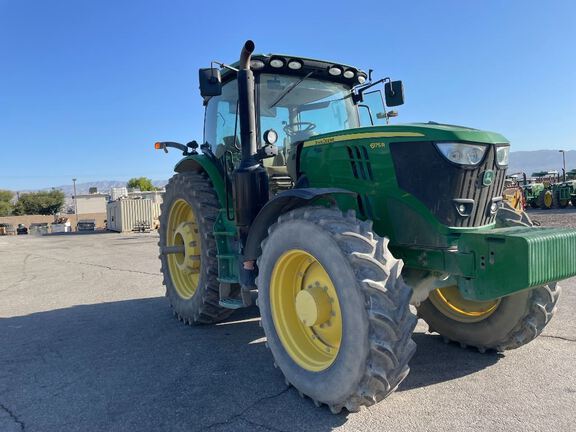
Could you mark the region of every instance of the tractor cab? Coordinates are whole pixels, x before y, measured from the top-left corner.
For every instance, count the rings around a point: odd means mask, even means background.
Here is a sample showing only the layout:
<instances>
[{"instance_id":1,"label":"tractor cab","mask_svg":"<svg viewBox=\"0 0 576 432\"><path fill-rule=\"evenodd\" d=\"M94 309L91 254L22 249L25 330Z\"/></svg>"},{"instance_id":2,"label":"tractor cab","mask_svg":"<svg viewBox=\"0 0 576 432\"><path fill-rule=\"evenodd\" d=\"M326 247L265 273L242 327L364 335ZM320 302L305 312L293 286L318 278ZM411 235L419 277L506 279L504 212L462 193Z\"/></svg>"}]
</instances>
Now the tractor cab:
<instances>
[{"instance_id":1,"label":"tractor cab","mask_svg":"<svg viewBox=\"0 0 576 432\"><path fill-rule=\"evenodd\" d=\"M368 75L357 68L332 62L278 55L253 55L250 64L254 75L256 139L258 149L267 146L274 146L274 153L261 160L269 177L272 193L291 187L297 179L296 164L299 144L316 135L386 123L388 119L383 98L380 90L364 91L383 81L367 82ZM241 157L237 73L236 64L231 66L220 64L224 71L221 77L219 69L201 69L200 74L200 87L206 108L204 134L204 140L213 150L218 159L225 160L223 165L231 171L239 164Z\"/></svg>"}]
</instances>

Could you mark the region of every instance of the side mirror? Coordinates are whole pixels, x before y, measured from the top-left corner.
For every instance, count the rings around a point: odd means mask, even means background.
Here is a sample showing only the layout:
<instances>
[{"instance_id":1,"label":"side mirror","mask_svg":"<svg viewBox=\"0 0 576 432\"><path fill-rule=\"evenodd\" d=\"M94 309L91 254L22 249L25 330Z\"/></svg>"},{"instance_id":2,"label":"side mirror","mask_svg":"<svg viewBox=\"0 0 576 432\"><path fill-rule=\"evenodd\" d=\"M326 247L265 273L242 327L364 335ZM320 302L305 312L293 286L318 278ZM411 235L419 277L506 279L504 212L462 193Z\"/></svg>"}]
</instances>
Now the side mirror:
<instances>
[{"instance_id":1,"label":"side mirror","mask_svg":"<svg viewBox=\"0 0 576 432\"><path fill-rule=\"evenodd\" d=\"M200 92L202 97L218 96L222 94L222 84L221 79L220 70L216 68L204 68L199 70L199 74Z\"/></svg>"},{"instance_id":2,"label":"side mirror","mask_svg":"<svg viewBox=\"0 0 576 432\"><path fill-rule=\"evenodd\" d=\"M398 106L404 104L404 98L403 85L402 81L390 81L385 83L385 96L386 106L391 107Z\"/></svg>"}]
</instances>

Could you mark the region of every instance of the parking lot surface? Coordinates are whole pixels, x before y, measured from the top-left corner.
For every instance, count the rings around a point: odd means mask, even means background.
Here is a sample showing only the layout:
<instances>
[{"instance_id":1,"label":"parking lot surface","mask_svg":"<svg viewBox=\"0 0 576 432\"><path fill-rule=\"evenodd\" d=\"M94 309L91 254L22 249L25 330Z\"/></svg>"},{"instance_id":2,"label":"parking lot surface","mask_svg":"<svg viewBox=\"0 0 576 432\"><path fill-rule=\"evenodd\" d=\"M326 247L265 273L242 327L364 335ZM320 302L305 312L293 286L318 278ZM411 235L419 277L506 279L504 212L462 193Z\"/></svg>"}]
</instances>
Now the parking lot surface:
<instances>
[{"instance_id":1,"label":"parking lot surface","mask_svg":"<svg viewBox=\"0 0 576 432\"><path fill-rule=\"evenodd\" d=\"M419 348L411 363L411 373L395 394L379 404L355 414L332 415L326 407L316 408L309 399L301 399L295 389L286 387L281 372L273 366L255 308L237 311L228 321L214 326L188 327L174 319L165 300L157 256L157 235L94 234L88 235L0 237L0 431L351 431L502 431L570 431L576 423L576 299L576 279L565 280L556 316L540 337L525 347L503 354L483 354L451 344L444 344L438 335L426 334L427 325L420 321L413 337Z\"/></svg>"}]
</instances>

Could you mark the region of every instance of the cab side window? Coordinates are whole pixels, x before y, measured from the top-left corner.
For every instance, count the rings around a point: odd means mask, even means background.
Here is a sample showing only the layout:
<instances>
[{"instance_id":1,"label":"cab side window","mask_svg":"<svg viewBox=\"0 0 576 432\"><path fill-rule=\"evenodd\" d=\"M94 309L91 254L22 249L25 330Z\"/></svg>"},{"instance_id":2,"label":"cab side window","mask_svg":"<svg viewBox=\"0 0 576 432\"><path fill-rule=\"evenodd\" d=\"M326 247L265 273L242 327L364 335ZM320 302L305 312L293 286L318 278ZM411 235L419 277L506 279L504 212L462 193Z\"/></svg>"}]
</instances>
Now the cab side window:
<instances>
[{"instance_id":1,"label":"cab side window","mask_svg":"<svg viewBox=\"0 0 576 432\"><path fill-rule=\"evenodd\" d=\"M377 89L376 91L366 92L364 95L364 101L359 104L358 109L360 120L360 124L362 127L378 125L385 125L386 121L385 114L386 110L381 92Z\"/></svg>"},{"instance_id":2,"label":"cab side window","mask_svg":"<svg viewBox=\"0 0 576 432\"><path fill-rule=\"evenodd\" d=\"M216 156L221 157L226 150L236 151L239 146L239 125L236 125L237 119L237 84L235 80L223 85L221 96L215 96L210 99L206 108L205 118L204 133L205 141L211 145ZM235 131L238 138L234 144L234 137Z\"/></svg>"}]
</instances>

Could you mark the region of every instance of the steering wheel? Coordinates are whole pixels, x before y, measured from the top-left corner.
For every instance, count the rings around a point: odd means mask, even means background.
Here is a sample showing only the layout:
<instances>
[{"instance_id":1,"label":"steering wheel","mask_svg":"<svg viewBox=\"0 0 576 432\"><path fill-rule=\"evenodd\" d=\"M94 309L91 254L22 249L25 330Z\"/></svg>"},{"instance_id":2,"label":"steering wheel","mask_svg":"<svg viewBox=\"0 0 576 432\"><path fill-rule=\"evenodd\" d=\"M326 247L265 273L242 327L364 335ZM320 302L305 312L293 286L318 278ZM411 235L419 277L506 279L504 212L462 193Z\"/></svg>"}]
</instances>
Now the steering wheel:
<instances>
[{"instance_id":1,"label":"steering wheel","mask_svg":"<svg viewBox=\"0 0 576 432\"><path fill-rule=\"evenodd\" d=\"M292 137L299 133L304 132L309 132L313 131L316 127L316 124L309 122L296 122L294 123L290 123L283 127L283 129L287 136ZM295 127L298 127L298 130L294 130ZM301 129L302 126L305 126L305 128Z\"/></svg>"}]
</instances>

